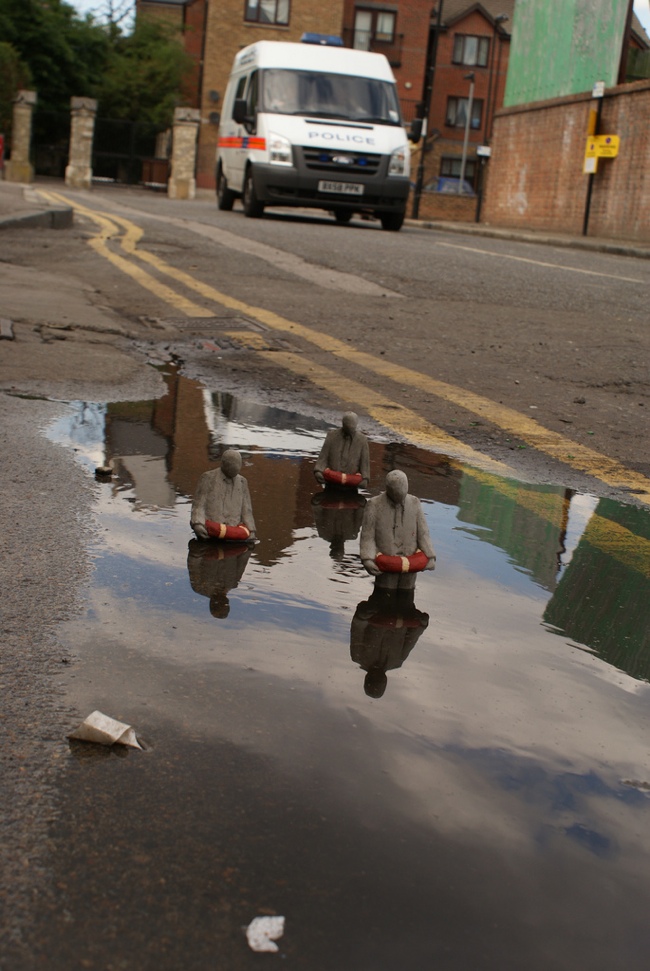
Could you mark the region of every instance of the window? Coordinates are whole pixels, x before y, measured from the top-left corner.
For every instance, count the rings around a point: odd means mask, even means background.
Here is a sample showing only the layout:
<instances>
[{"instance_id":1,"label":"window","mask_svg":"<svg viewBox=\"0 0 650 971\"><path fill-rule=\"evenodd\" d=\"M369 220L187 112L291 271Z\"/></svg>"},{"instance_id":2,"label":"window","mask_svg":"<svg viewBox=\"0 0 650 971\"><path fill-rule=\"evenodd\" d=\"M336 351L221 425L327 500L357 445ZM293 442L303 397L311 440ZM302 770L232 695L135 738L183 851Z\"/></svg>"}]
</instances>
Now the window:
<instances>
[{"instance_id":1,"label":"window","mask_svg":"<svg viewBox=\"0 0 650 971\"><path fill-rule=\"evenodd\" d=\"M481 37L477 36L456 34L454 38L453 63L471 66L487 66L490 41L488 37Z\"/></svg>"},{"instance_id":2,"label":"window","mask_svg":"<svg viewBox=\"0 0 650 971\"><path fill-rule=\"evenodd\" d=\"M461 157L443 157L441 160L440 173L441 177L446 177L459 178L461 173L461 168L462 162ZM465 173L465 179L473 185L476 171L476 162L473 160L466 160Z\"/></svg>"},{"instance_id":3,"label":"window","mask_svg":"<svg viewBox=\"0 0 650 971\"><path fill-rule=\"evenodd\" d=\"M287 25L289 23L290 5L290 0L246 0L245 15L245 21L267 24Z\"/></svg>"},{"instance_id":4,"label":"window","mask_svg":"<svg viewBox=\"0 0 650 971\"><path fill-rule=\"evenodd\" d=\"M378 11L357 9L355 13L353 48L360 50L371 50L371 41L382 43L393 44L395 37L395 11Z\"/></svg>"},{"instance_id":5,"label":"window","mask_svg":"<svg viewBox=\"0 0 650 971\"><path fill-rule=\"evenodd\" d=\"M465 128L467 119L467 114L469 106L469 98L464 98L450 97L447 102L446 125L459 128ZM470 120L470 127L476 130L481 128L483 103L482 100L473 100L472 109L472 116Z\"/></svg>"}]
</instances>

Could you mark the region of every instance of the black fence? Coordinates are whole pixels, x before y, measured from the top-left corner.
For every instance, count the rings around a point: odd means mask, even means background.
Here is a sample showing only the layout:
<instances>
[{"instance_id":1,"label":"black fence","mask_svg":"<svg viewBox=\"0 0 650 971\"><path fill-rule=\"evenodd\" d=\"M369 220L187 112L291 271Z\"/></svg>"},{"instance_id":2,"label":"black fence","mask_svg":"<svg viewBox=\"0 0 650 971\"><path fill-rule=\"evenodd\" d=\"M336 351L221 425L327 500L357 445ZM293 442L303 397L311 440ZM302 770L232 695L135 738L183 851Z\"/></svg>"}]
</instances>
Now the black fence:
<instances>
[{"instance_id":1,"label":"black fence","mask_svg":"<svg viewBox=\"0 0 650 971\"><path fill-rule=\"evenodd\" d=\"M36 175L64 178L68 161L70 134L70 112L55 112L41 109L37 106L34 112L32 120L32 144L31 148L32 162Z\"/></svg>"},{"instance_id":2,"label":"black fence","mask_svg":"<svg viewBox=\"0 0 650 971\"><path fill-rule=\"evenodd\" d=\"M102 118L97 118L95 124L92 159L93 180L110 183L133 184L149 184L166 183L168 163L163 159L156 159L156 143L159 132L156 126L135 122ZM36 175L64 178L69 152L71 116L69 111L59 113L37 108L33 114L32 131L32 161Z\"/></svg>"},{"instance_id":3,"label":"black fence","mask_svg":"<svg viewBox=\"0 0 650 971\"><path fill-rule=\"evenodd\" d=\"M156 143L158 130L155 126L142 123L102 118L96 118L92 166L94 180L127 184L139 184L146 181L148 163L155 157Z\"/></svg>"}]
</instances>

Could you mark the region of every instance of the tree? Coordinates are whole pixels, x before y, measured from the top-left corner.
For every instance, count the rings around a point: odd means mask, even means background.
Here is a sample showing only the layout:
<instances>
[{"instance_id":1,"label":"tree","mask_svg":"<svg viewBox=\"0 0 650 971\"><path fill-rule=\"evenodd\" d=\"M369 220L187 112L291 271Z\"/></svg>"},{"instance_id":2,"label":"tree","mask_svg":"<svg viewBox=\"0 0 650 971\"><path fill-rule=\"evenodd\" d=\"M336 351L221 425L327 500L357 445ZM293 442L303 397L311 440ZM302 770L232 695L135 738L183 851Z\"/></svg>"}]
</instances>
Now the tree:
<instances>
[{"instance_id":1,"label":"tree","mask_svg":"<svg viewBox=\"0 0 650 971\"><path fill-rule=\"evenodd\" d=\"M167 23L149 18L143 18L136 22L133 32L127 36L121 35L116 37L111 47L98 93L100 114L106 117L121 118L151 124L162 130L171 124L174 109L181 100L181 89L184 76L192 69L193 61L184 49L178 31Z\"/></svg>"},{"instance_id":2,"label":"tree","mask_svg":"<svg viewBox=\"0 0 650 971\"><path fill-rule=\"evenodd\" d=\"M91 97L99 100L98 111L102 116L142 122L164 129L170 124L176 104L180 102L183 76L192 69L192 60L184 51L180 34L167 23L144 17L137 21L131 33L125 33L121 26L133 7L132 0L97 0L97 14L106 15L102 24L92 14L82 18L66 0L0 0L0 36L3 40L0 58L0 81L5 102L11 103L18 87L28 84L38 93L38 108L34 131L47 130L48 140L58 118L69 116L71 96Z\"/></svg>"},{"instance_id":3,"label":"tree","mask_svg":"<svg viewBox=\"0 0 650 971\"><path fill-rule=\"evenodd\" d=\"M71 5L59 0L0 0L0 36L17 52L22 63L28 67L32 84L38 95L40 108L51 111L68 111L71 96L93 96L102 76L109 48L109 39L105 30L93 23L92 18L80 19Z\"/></svg>"},{"instance_id":4,"label":"tree","mask_svg":"<svg viewBox=\"0 0 650 971\"><path fill-rule=\"evenodd\" d=\"M9 136L11 131L13 116L13 100L19 90L29 88L31 84L31 73L28 66L22 60L17 50L10 44L6 42L0 42L0 131Z\"/></svg>"}]
</instances>

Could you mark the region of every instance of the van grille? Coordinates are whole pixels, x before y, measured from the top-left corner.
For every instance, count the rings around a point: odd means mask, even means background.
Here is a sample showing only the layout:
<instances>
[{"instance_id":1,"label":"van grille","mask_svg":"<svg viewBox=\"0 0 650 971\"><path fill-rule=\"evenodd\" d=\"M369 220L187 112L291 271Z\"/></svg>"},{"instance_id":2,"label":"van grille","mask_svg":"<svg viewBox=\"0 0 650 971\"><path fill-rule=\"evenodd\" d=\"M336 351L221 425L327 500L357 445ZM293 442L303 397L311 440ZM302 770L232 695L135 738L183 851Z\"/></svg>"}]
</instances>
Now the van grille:
<instances>
[{"instance_id":1,"label":"van grille","mask_svg":"<svg viewBox=\"0 0 650 971\"><path fill-rule=\"evenodd\" d=\"M381 155L332 149L305 148L302 149L304 165L309 169L341 173L363 173L371 175L376 174L381 162Z\"/></svg>"}]
</instances>

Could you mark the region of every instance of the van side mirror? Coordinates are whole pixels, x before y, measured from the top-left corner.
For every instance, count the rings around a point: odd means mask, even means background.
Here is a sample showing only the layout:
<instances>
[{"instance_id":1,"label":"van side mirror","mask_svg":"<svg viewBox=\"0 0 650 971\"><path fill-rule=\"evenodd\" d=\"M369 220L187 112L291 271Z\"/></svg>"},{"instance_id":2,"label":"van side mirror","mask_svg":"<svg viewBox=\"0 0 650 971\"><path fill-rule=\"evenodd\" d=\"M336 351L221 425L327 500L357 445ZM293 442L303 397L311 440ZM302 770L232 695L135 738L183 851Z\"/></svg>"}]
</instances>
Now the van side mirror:
<instances>
[{"instance_id":1,"label":"van side mirror","mask_svg":"<svg viewBox=\"0 0 650 971\"><path fill-rule=\"evenodd\" d=\"M232 116L235 122L239 124L244 124L247 119L246 108L247 110L247 104L245 99L236 99L234 102Z\"/></svg>"},{"instance_id":2,"label":"van side mirror","mask_svg":"<svg viewBox=\"0 0 650 971\"><path fill-rule=\"evenodd\" d=\"M420 141L422 133L422 118L416 118L411 121L410 128L408 135L409 140L416 144Z\"/></svg>"}]
</instances>

